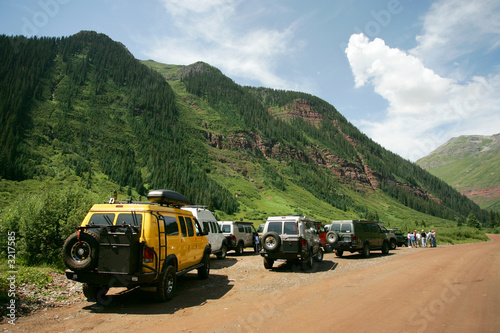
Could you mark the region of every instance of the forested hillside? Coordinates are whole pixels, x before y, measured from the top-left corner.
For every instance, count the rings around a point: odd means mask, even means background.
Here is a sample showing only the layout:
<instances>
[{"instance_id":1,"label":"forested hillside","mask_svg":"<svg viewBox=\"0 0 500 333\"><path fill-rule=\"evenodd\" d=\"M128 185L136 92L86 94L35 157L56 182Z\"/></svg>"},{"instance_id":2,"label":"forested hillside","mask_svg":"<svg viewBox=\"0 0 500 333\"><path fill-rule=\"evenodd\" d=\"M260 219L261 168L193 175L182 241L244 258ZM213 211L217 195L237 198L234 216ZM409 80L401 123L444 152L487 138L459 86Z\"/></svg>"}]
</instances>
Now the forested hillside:
<instances>
[{"instance_id":1,"label":"forested hillside","mask_svg":"<svg viewBox=\"0 0 500 333\"><path fill-rule=\"evenodd\" d=\"M153 61L137 61L123 45L95 32L84 31L66 38L32 38L0 36L0 182L1 224L15 229L27 237L33 222L59 225L43 237L53 241L53 248L60 246L68 231L68 224L77 224L92 201L108 199L116 189L120 197L138 199L150 189L167 188L183 193L194 203L208 206L221 219L242 219L262 223L268 215L303 214L323 221L345 218L376 218L389 225L404 228L431 225L454 225L472 214L483 224L488 223L489 214L441 180L416 165L386 150L368 138L345 119L333 106L318 98L305 93L239 86L215 68L204 63L181 66L160 64ZM46 211L54 202L65 209ZM31 204L28 215L23 205Z\"/></svg>"}]
</instances>

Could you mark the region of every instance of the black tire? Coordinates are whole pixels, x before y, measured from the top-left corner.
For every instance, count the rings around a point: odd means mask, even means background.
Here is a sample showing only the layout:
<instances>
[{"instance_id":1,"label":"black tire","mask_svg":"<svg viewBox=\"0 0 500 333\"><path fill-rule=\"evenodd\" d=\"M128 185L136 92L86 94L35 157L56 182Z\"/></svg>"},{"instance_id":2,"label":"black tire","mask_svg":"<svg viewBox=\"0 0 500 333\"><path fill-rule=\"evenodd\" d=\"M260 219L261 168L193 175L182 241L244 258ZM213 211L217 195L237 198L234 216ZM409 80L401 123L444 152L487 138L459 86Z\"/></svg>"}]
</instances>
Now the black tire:
<instances>
[{"instance_id":1,"label":"black tire","mask_svg":"<svg viewBox=\"0 0 500 333\"><path fill-rule=\"evenodd\" d=\"M322 261L324 256L323 257L323 252L321 248L320 248L316 255L315 254L314 259L316 262L320 262Z\"/></svg>"},{"instance_id":2,"label":"black tire","mask_svg":"<svg viewBox=\"0 0 500 333\"><path fill-rule=\"evenodd\" d=\"M304 261L304 263L307 269L312 269L313 267L313 256L311 256L307 257Z\"/></svg>"},{"instance_id":3,"label":"black tire","mask_svg":"<svg viewBox=\"0 0 500 333\"><path fill-rule=\"evenodd\" d=\"M341 250L335 250L335 253L337 257L341 257L343 256L343 252L345 251Z\"/></svg>"},{"instance_id":4,"label":"black tire","mask_svg":"<svg viewBox=\"0 0 500 333\"><path fill-rule=\"evenodd\" d=\"M391 250L395 250L397 248L397 244L395 240L391 240L390 244L390 248Z\"/></svg>"},{"instance_id":5,"label":"black tire","mask_svg":"<svg viewBox=\"0 0 500 333\"><path fill-rule=\"evenodd\" d=\"M224 243L221 248L221 251L216 254L218 260L219 259L225 259L227 254L227 247Z\"/></svg>"},{"instance_id":6,"label":"black tire","mask_svg":"<svg viewBox=\"0 0 500 333\"><path fill-rule=\"evenodd\" d=\"M169 265L166 269L164 273L161 277L159 282L157 286L157 291L156 296L159 301L164 302L169 300L173 297L173 293L175 292L177 282L176 281L176 274L174 266Z\"/></svg>"},{"instance_id":7,"label":"black tire","mask_svg":"<svg viewBox=\"0 0 500 333\"><path fill-rule=\"evenodd\" d=\"M382 254L388 254L389 252L390 247L389 246L388 242L385 241L382 246L382 250L381 248Z\"/></svg>"},{"instance_id":8,"label":"black tire","mask_svg":"<svg viewBox=\"0 0 500 333\"><path fill-rule=\"evenodd\" d=\"M275 252L279 250L281 244L281 239L279 235L275 232L267 232L262 238L262 247L268 252Z\"/></svg>"},{"instance_id":9,"label":"black tire","mask_svg":"<svg viewBox=\"0 0 500 333\"><path fill-rule=\"evenodd\" d=\"M326 240L328 244L333 245L337 243L339 239L339 236L337 232L335 231L329 231L326 235Z\"/></svg>"},{"instance_id":10,"label":"black tire","mask_svg":"<svg viewBox=\"0 0 500 333\"><path fill-rule=\"evenodd\" d=\"M274 260L266 258L265 256L263 259L264 267L267 269L272 269L273 263L274 265Z\"/></svg>"},{"instance_id":11,"label":"black tire","mask_svg":"<svg viewBox=\"0 0 500 333\"><path fill-rule=\"evenodd\" d=\"M111 301L111 297L106 295L109 290L109 288L108 287L91 284L84 283L82 286L83 293L89 302L96 302L100 304L109 304Z\"/></svg>"},{"instance_id":12,"label":"black tire","mask_svg":"<svg viewBox=\"0 0 500 333\"><path fill-rule=\"evenodd\" d=\"M100 238L100 236L96 232L80 230L74 233L67 238L63 245L62 255L64 262L68 268L76 272L83 272L92 270L97 266ZM81 236L78 238L78 233Z\"/></svg>"},{"instance_id":13,"label":"black tire","mask_svg":"<svg viewBox=\"0 0 500 333\"><path fill-rule=\"evenodd\" d=\"M362 256L366 258L370 257L370 248L369 244L365 243L362 250Z\"/></svg>"},{"instance_id":14,"label":"black tire","mask_svg":"<svg viewBox=\"0 0 500 333\"><path fill-rule=\"evenodd\" d=\"M332 245L326 244L324 247L325 252L330 253L334 252L333 251L333 248L330 246Z\"/></svg>"},{"instance_id":15,"label":"black tire","mask_svg":"<svg viewBox=\"0 0 500 333\"><path fill-rule=\"evenodd\" d=\"M204 265L200 268L197 269L198 274L198 278L202 279L206 279L209 277L210 267L210 258L209 254L205 254L203 259L202 261Z\"/></svg>"},{"instance_id":16,"label":"black tire","mask_svg":"<svg viewBox=\"0 0 500 333\"><path fill-rule=\"evenodd\" d=\"M236 255L240 256L241 255L243 254L244 250L244 244L241 242L240 241L237 245L236 250L235 248Z\"/></svg>"}]
</instances>

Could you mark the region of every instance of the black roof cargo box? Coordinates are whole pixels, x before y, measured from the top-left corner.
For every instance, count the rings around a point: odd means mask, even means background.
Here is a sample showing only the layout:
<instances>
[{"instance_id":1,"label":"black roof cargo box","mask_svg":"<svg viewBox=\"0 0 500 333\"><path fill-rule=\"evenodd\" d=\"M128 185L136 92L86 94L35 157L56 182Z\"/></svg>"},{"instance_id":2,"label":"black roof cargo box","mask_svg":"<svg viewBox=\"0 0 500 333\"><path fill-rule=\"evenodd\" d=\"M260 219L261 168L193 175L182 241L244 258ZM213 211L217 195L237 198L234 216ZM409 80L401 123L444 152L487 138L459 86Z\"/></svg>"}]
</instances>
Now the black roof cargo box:
<instances>
[{"instance_id":1,"label":"black roof cargo box","mask_svg":"<svg viewBox=\"0 0 500 333\"><path fill-rule=\"evenodd\" d=\"M172 190L161 189L157 190L153 190L148 193L147 197L150 202L162 204L162 205L183 206L190 205L191 203L189 199L183 195L179 193Z\"/></svg>"}]
</instances>

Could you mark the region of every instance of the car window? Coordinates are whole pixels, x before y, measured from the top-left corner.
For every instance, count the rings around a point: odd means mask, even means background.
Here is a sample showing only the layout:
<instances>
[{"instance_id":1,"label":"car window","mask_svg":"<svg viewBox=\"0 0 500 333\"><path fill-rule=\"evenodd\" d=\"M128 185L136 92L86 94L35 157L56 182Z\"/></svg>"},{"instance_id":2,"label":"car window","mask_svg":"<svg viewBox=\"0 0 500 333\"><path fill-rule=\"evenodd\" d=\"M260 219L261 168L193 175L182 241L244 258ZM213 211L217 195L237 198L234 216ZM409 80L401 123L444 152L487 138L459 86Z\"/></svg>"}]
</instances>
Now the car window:
<instances>
[{"instance_id":1,"label":"car window","mask_svg":"<svg viewBox=\"0 0 500 333\"><path fill-rule=\"evenodd\" d=\"M197 219L195 218L193 218L193 222L195 230L197 236L199 236L203 235L202 230L201 232L201 228Z\"/></svg>"},{"instance_id":2,"label":"car window","mask_svg":"<svg viewBox=\"0 0 500 333\"><path fill-rule=\"evenodd\" d=\"M181 228L182 236L185 237L187 236L187 232L186 225L184 219L184 217L182 216L178 216L179 221Z\"/></svg>"},{"instance_id":3,"label":"car window","mask_svg":"<svg viewBox=\"0 0 500 333\"><path fill-rule=\"evenodd\" d=\"M177 220L172 216L164 216L164 225L165 231L167 235L179 235L179 230Z\"/></svg>"},{"instance_id":4,"label":"car window","mask_svg":"<svg viewBox=\"0 0 500 333\"><path fill-rule=\"evenodd\" d=\"M203 228L208 230L211 231L212 231L210 227L210 223L206 221L202 222L203 226Z\"/></svg>"},{"instance_id":5,"label":"car window","mask_svg":"<svg viewBox=\"0 0 500 333\"><path fill-rule=\"evenodd\" d=\"M340 231L346 233L351 233L352 231L352 224L348 223L343 223L342 225L341 223L341 227Z\"/></svg>"},{"instance_id":6,"label":"car window","mask_svg":"<svg viewBox=\"0 0 500 333\"><path fill-rule=\"evenodd\" d=\"M330 228L330 230L339 232L340 230L341 224L332 224Z\"/></svg>"},{"instance_id":7,"label":"car window","mask_svg":"<svg viewBox=\"0 0 500 333\"><path fill-rule=\"evenodd\" d=\"M96 213L91 216L88 225L112 225L114 220L115 214L110 213L104 214L100 213Z\"/></svg>"},{"instance_id":8,"label":"car window","mask_svg":"<svg viewBox=\"0 0 500 333\"><path fill-rule=\"evenodd\" d=\"M185 217L186 224L188 232L188 236L190 237L194 236L194 232L192 219L189 217Z\"/></svg>"},{"instance_id":9,"label":"car window","mask_svg":"<svg viewBox=\"0 0 500 333\"><path fill-rule=\"evenodd\" d=\"M133 214L129 213L121 213L123 214L119 214L116 223L116 225L126 225L139 226L139 228L142 224L142 214L136 214L138 213Z\"/></svg>"},{"instance_id":10,"label":"car window","mask_svg":"<svg viewBox=\"0 0 500 333\"><path fill-rule=\"evenodd\" d=\"M298 230L297 225L295 222L284 222L284 234L292 235L296 235L298 234Z\"/></svg>"},{"instance_id":11,"label":"car window","mask_svg":"<svg viewBox=\"0 0 500 333\"><path fill-rule=\"evenodd\" d=\"M226 224L222 226L222 229L223 233L230 233L231 231L231 226Z\"/></svg>"},{"instance_id":12,"label":"car window","mask_svg":"<svg viewBox=\"0 0 500 333\"><path fill-rule=\"evenodd\" d=\"M279 234L280 236L282 233L282 223L280 222L270 222L268 225L268 232L275 232Z\"/></svg>"}]
</instances>

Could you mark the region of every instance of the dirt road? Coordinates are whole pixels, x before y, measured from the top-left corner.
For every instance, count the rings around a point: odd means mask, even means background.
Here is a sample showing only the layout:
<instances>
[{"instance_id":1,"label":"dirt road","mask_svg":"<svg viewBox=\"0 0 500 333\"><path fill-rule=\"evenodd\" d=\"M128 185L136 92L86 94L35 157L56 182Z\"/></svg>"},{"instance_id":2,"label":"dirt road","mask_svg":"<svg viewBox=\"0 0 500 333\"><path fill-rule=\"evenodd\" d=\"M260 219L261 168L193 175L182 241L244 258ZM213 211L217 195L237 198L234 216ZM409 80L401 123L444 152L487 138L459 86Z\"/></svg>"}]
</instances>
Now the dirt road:
<instances>
[{"instance_id":1,"label":"dirt road","mask_svg":"<svg viewBox=\"0 0 500 333\"><path fill-rule=\"evenodd\" d=\"M178 279L177 297L166 303L155 303L150 293L138 290L124 292L119 289L112 290L113 296L109 305L101 306L84 301L62 308L52 308L40 311L31 316L18 319L15 326L3 322L0 329L7 331L56 332L121 332L126 331L149 332L250 332L260 331L293 332L500 332L500 235L491 235L492 242L431 248L399 248L384 256L377 250L367 260L356 254L346 254L341 259L330 253L311 270L276 263L272 272L264 269L261 257L247 253L241 257L229 256L224 260L213 259L211 274L208 280L199 281L193 273Z\"/></svg>"}]
</instances>

